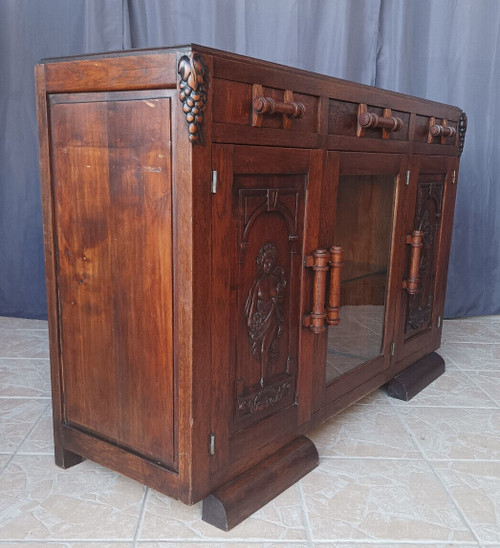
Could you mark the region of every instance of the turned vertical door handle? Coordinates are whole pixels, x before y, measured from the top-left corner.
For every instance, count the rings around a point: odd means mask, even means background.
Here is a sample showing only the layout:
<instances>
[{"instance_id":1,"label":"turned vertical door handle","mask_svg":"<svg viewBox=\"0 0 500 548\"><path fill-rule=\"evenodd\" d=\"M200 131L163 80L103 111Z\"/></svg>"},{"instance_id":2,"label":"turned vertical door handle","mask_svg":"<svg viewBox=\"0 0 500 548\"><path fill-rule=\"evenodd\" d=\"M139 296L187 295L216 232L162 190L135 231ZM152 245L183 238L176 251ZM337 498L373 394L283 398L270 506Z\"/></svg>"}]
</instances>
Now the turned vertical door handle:
<instances>
[{"instance_id":1,"label":"turned vertical door handle","mask_svg":"<svg viewBox=\"0 0 500 548\"><path fill-rule=\"evenodd\" d=\"M339 321L340 297L340 281L341 269L343 265L343 247L333 246L329 250L321 249L315 251L305 259L305 266L313 269L314 273L313 304L311 313L303 317L303 325L310 328L313 333L318 334L326 331L326 325L338 325ZM328 291L328 303L325 308L326 284L328 271L330 271L330 281Z\"/></svg>"},{"instance_id":2,"label":"turned vertical door handle","mask_svg":"<svg viewBox=\"0 0 500 548\"><path fill-rule=\"evenodd\" d=\"M329 260L330 272L330 281L328 298L327 315L326 321L328 325L334 326L339 324L340 296L341 272L343 265L343 247L333 246L329 250L330 262Z\"/></svg>"},{"instance_id":3,"label":"turned vertical door handle","mask_svg":"<svg viewBox=\"0 0 500 548\"><path fill-rule=\"evenodd\" d=\"M403 288L407 289L408 294L413 295L419 293L419 271L421 250L422 246L423 232L415 229L411 234L407 236L407 244L411 245L409 274L408 279L403 282Z\"/></svg>"},{"instance_id":4,"label":"turned vertical door handle","mask_svg":"<svg viewBox=\"0 0 500 548\"><path fill-rule=\"evenodd\" d=\"M327 314L325 309L326 275L329 268L330 253L325 249L320 249L315 251L309 256L305 257L305 266L313 269L314 273L313 304L311 313L305 316L303 320L303 325L310 328L313 333L318 334L326 331L325 321Z\"/></svg>"}]
</instances>

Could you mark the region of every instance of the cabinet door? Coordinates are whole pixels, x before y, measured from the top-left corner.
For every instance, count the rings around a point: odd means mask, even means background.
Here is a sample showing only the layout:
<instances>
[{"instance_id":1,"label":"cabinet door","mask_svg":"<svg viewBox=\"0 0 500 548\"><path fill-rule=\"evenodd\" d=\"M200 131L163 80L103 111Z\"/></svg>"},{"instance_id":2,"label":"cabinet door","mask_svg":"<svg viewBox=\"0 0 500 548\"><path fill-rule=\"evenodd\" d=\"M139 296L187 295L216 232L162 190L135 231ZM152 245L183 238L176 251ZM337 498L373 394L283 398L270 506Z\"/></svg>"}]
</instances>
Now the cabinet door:
<instances>
[{"instance_id":1,"label":"cabinet door","mask_svg":"<svg viewBox=\"0 0 500 548\"><path fill-rule=\"evenodd\" d=\"M411 174L406 192L408 196L405 201L404 240L400 242L405 248L399 277L403 279L399 307L396 352L398 362L408 365L435 350L439 347L442 319L444 307L445 287L456 191L456 175L457 159L448 157L416 157L412 163Z\"/></svg>"},{"instance_id":2,"label":"cabinet door","mask_svg":"<svg viewBox=\"0 0 500 548\"><path fill-rule=\"evenodd\" d=\"M217 174L217 191L212 197L212 276L214 280L212 313L213 369L212 377L216 390L213 406L212 426L216 447L211 461L213 470L226 466L231 453L231 464L241 458L256 461L262 458L262 449L272 441L293 434L297 424L298 364L299 352L301 283L303 272L303 244L306 203L306 195L320 196L313 188L321 186L322 151L225 145L215 145L213 149L213 167Z\"/></svg>"},{"instance_id":3,"label":"cabinet door","mask_svg":"<svg viewBox=\"0 0 500 548\"><path fill-rule=\"evenodd\" d=\"M321 205L321 215L318 234L307 239L308 253L318 249L326 250L330 256L325 292L326 316L323 329L305 328L303 348L304 356L313 352L317 366L313 385L315 408L331 403L382 373L390 365L397 292L393 274L396 262L393 256L395 235L400 231L400 218L397 214L400 188L403 184L408 159L402 155L377 155L365 153L328 153ZM311 272L308 285L304 286L307 293L315 290L317 274ZM340 250L334 248L342 248L341 266L336 266L334 254Z\"/></svg>"}]
</instances>

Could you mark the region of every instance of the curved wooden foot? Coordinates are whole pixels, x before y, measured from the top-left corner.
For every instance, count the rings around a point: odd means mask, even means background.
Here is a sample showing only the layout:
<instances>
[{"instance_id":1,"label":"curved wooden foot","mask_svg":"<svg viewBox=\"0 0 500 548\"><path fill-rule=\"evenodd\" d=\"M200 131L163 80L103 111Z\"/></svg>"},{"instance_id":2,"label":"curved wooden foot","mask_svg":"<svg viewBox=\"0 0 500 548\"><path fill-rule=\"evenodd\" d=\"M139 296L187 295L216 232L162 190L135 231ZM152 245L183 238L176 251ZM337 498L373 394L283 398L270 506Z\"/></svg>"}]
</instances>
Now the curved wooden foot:
<instances>
[{"instance_id":1,"label":"curved wooden foot","mask_svg":"<svg viewBox=\"0 0 500 548\"><path fill-rule=\"evenodd\" d=\"M203 501L202 519L220 529L226 531L230 530L281 493L318 465L319 460L316 448L308 438L301 436L252 468L242 474L207 497Z\"/></svg>"},{"instance_id":2,"label":"curved wooden foot","mask_svg":"<svg viewBox=\"0 0 500 548\"><path fill-rule=\"evenodd\" d=\"M64 469L67 469L81 463L84 459L83 457L66 449L56 447L55 454L55 461L56 465Z\"/></svg>"},{"instance_id":3,"label":"curved wooden foot","mask_svg":"<svg viewBox=\"0 0 500 548\"><path fill-rule=\"evenodd\" d=\"M442 357L438 354L434 352L417 361L397 375L390 381L386 385L388 395L397 399L408 401L416 395L445 372L445 363Z\"/></svg>"}]
</instances>

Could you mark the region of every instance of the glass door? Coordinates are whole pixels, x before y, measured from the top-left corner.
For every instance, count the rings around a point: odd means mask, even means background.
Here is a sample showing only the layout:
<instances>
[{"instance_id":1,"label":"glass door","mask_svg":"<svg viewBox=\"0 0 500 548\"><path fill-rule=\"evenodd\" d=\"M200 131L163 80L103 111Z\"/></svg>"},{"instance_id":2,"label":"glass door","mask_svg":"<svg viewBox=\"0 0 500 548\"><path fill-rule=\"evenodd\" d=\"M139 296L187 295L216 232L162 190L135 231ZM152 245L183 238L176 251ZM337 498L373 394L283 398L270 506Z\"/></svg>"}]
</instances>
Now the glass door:
<instances>
[{"instance_id":1,"label":"glass door","mask_svg":"<svg viewBox=\"0 0 500 548\"><path fill-rule=\"evenodd\" d=\"M317 365L313 390L316 409L355 389L389 367L392 356L395 309L398 292L392 273L395 267L394 242L401 221L397 215L399 190L404 183L407 164L407 156L394 154L342 153L330 152L327 159L327 168L323 186L320 227L317 237L319 252L328 251L328 270L325 277L325 309L324 332L320 332L316 316L315 351Z\"/></svg>"},{"instance_id":2,"label":"glass door","mask_svg":"<svg viewBox=\"0 0 500 548\"><path fill-rule=\"evenodd\" d=\"M395 185L395 174L383 174L367 175L345 174L338 177L336 213L333 231L334 245L342 249L343 263L340 276L340 304L338 325L333 324L328 327L328 343L326 369L326 383L330 382L350 371L358 366L383 354L385 316L388 279L390 265Z\"/></svg>"}]
</instances>

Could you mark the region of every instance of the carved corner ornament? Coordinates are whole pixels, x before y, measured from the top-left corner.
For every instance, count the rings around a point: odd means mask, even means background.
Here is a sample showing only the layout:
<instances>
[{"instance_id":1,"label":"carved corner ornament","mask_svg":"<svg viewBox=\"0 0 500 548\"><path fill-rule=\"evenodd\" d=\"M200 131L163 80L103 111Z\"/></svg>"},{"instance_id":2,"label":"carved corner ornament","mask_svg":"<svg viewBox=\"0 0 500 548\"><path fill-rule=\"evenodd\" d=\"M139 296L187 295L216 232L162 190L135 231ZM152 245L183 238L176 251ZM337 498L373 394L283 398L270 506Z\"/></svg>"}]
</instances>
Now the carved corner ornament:
<instances>
[{"instance_id":1,"label":"carved corner ornament","mask_svg":"<svg viewBox=\"0 0 500 548\"><path fill-rule=\"evenodd\" d=\"M463 151L465 142L465 136L467 128L467 116L465 112L462 112L459 119L458 128L458 156L460 157Z\"/></svg>"},{"instance_id":2,"label":"carved corner ornament","mask_svg":"<svg viewBox=\"0 0 500 548\"><path fill-rule=\"evenodd\" d=\"M198 53L192 52L189 56L185 55L180 58L178 66L178 73L180 76L178 96L182 104L182 108L185 115L188 129L188 137L190 142L194 144L201 144L203 140L202 135L203 111L206 105L209 85L209 71L202 58Z\"/></svg>"}]
</instances>

